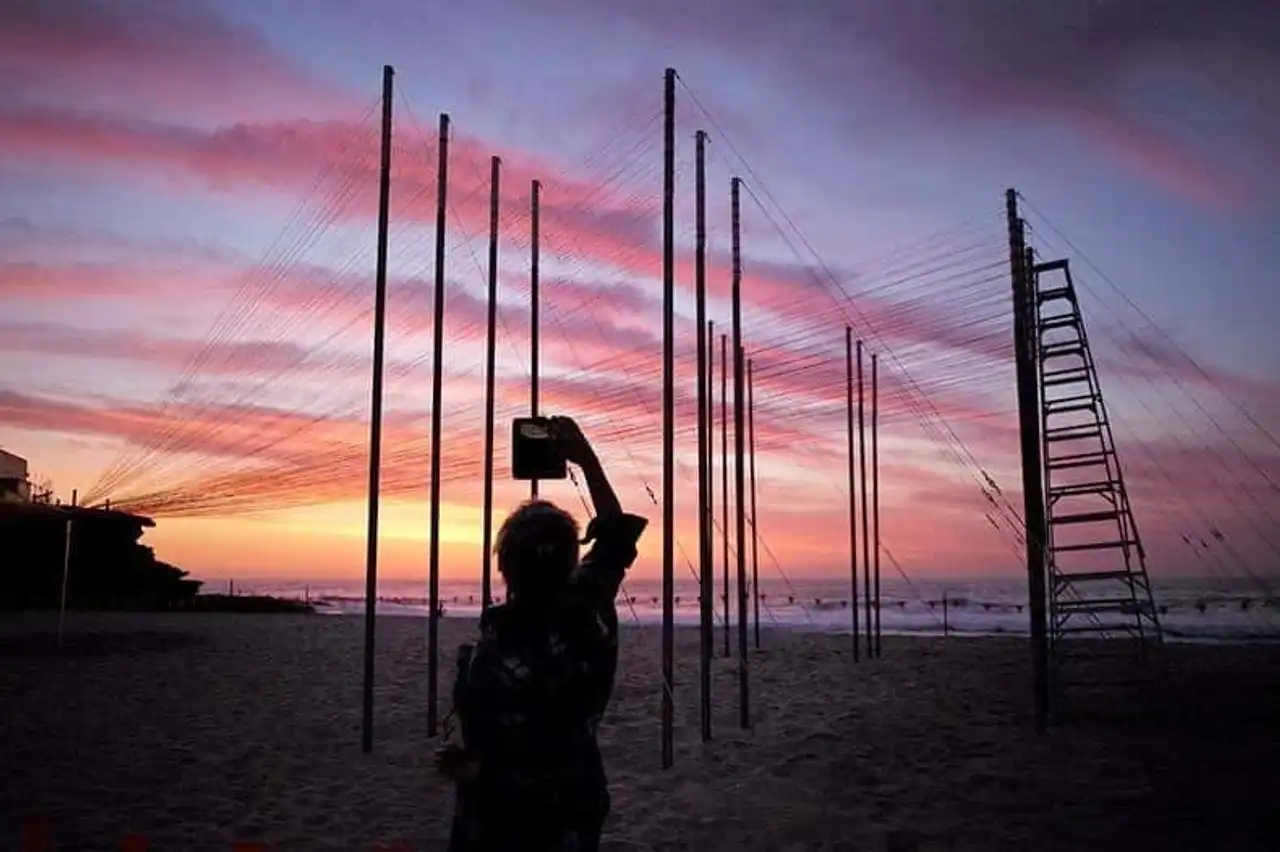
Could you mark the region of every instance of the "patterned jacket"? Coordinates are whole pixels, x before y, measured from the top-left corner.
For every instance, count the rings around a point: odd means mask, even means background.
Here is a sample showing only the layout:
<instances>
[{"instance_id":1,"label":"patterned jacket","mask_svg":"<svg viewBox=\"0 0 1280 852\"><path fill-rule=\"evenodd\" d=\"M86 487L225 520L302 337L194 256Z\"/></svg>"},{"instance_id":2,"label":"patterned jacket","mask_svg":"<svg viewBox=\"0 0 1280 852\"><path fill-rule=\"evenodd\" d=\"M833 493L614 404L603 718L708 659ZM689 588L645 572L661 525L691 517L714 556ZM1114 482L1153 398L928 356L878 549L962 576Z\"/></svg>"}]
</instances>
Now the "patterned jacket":
<instances>
[{"instance_id":1,"label":"patterned jacket","mask_svg":"<svg viewBox=\"0 0 1280 852\"><path fill-rule=\"evenodd\" d=\"M648 521L632 514L593 519L586 534L595 541L576 571L567 590L554 601L534 604L514 600L487 609L481 620L480 638L473 649L461 648L453 696L466 754L479 762L475 779L461 786L454 832L470 840L454 848L573 848L554 841L529 845L498 840L498 835L513 831L526 838L560 836L578 827L599 825L611 807L596 732L612 694L618 657L618 620L615 598L625 573L636 558L636 545Z\"/></svg>"}]
</instances>

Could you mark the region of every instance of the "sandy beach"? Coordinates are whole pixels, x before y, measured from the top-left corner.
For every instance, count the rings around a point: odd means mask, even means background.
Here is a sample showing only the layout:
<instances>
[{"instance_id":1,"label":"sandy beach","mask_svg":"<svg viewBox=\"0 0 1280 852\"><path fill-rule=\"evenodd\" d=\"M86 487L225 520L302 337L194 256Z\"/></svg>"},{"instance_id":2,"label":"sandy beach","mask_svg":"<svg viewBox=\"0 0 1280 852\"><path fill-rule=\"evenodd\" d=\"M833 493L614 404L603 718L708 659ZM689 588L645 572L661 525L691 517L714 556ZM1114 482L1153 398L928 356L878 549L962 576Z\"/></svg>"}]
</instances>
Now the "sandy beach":
<instances>
[{"instance_id":1,"label":"sandy beach","mask_svg":"<svg viewBox=\"0 0 1280 852\"><path fill-rule=\"evenodd\" d=\"M615 802L605 848L620 850L1058 850L1275 849L1280 830L1273 792L1280 787L1280 646L1170 646L1145 712L1118 696L1043 737L1031 725L1025 640L1010 638L885 638L883 661L852 664L849 636L770 630L751 657L752 731L738 729L736 660L716 660L715 740L704 745L698 733L697 632L678 631L676 767L659 770L659 633L656 627L624 627L620 681L602 737ZM0 848L15 848L23 815L46 814L60 849L118 849L125 831L147 836L157 850L229 850L232 841L262 841L279 850L366 850L401 839L418 851L444 847L451 794L431 768L436 743L426 738L426 622L416 618L380 618L374 754L362 755L359 742L361 618L313 616L71 614L64 651L54 646L55 615L6 615L0 625L0 695L7 721L0 732ZM471 621L442 620L441 714L446 712L454 646L475 631Z\"/></svg>"}]
</instances>

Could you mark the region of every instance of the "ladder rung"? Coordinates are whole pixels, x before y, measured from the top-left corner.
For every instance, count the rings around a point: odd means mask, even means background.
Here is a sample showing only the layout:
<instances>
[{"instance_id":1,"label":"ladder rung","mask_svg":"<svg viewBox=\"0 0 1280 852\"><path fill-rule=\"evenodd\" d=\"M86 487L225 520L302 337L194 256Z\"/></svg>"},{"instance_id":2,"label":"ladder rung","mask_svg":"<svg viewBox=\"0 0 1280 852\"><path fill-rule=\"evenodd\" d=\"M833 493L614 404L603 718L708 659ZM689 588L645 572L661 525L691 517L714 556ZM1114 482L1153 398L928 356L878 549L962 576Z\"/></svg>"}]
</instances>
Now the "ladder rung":
<instances>
[{"instance_id":1,"label":"ladder rung","mask_svg":"<svg viewBox=\"0 0 1280 852\"><path fill-rule=\"evenodd\" d=\"M1056 632L1061 635L1087 633L1137 633L1136 623L1128 622L1129 623L1091 624L1057 628Z\"/></svg>"},{"instance_id":2,"label":"ladder rung","mask_svg":"<svg viewBox=\"0 0 1280 852\"><path fill-rule=\"evenodd\" d=\"M1051 260L1032 265L1032 272L1037 275L1052 271L1059 270L1067 271L1068 267L1068 260L1064 259Z\"/></svg>"},{"instance_id":3,"label":"ladder rung","mask_svg":"<svg viewBox=\"0 0 1280 852\"><path fill-rule=\"evenodd\" d=\"M1074 614L1085 612L1131 612L1138 615L1142 608L1141 605L1128 598L1100 598L1098 599L1064 600L1057 601L1055 605L1060 612L1067 612Z\"/></svg>"},{"instance_id":4,"label":"ladder rung","mask_svg":"<svg viewBox=\"0 0 1280 852\"><path fill-rule=\"evenodd\" d=\"M1077 384L1084 384L1089 382L1089 376L1082 370L1080 374L1072 375L1061 375L1057 377L1044 379L1042 385L1045 389Z\"/></svg>"},{"instance_id":5,"label":"ladder rung","mask_svg":"<svg viewBox=\"0 0 1280 852\"><path fill-rule=\"evenodd\" d=\"M1107 461L1110 451L1105 450L1097 453L1074 454L1065 456L1061 456L1055 459L1048 459L1047 470L1057 470L1077 468L1103 464Z\"/></svg>"},{"instance_id":6,"label":"ladder rung","mask_svg":"<svg viewBox=\"0 0 1280 852\"><path fill-rule=\"evenodd\" d=\"M1039 324L1041 333L1062 328L1072 327L1080 324L1080 318L1078 314L1072 313L1065 313L1041 318Z\"/></svg>"},{"instance_id":7,"label":"ladder rung","mask_svg":"<svg viewBox=\"0 0 1280 852\"><path fill-rule=\"evenodd\" d=\"M1046 417L1057 414L1064 414L1085 411L1096 411L1096 403L1092 402L1084 402L1050 407L1049 403L1046 403L1044 413Z\"/></svg>"},{"instance_id":8,"label":"ladder rung","mask_svg":"<svg viewBox=\"0 0 1280 852\"><path fill-rule=\"evenodd\" d=\"M1088 431L1082 431L1067 433L1046 434L1043 439L1049 443L1056 443L1066 441L1073 441L1098 438L1102 438L1102 433L1100 429L1095 429Z\"/></svg>"},{"instance_id":9,"label":"ladder rung","mask_svg":"<svg viewBox=\"0 0 1280 852\"><path fill-rule=\"evenodd\" d=\"M1055 438L1066 439L1062 437L1078 432L1080 437L1092 437L1101 435L1101 422L1093 422L1095 423L1073 424L1044 429L1043 436L1050 439Z\"/></svg>"},{"instance_id":10,"label":"ladder rung","mask_svg":"<svg viewBox=\"0 0 1280 852\"><path fill-rule=\"evenodd\" d=\"M1053 436L1072 432L1087 431L1097 431L1103 425L1101 421L1094 421L1092 422L1068 424L1060 426L1055 426L1046 428L1043 433L1046 436Z\"/></svg>"},{"instance_id":11,"label":"ladder rung","mask_svg":"<svg viewBox=\"0 0 1280 852\"><path fill-rule=\"evenodd\" d=\"M1044 405L1047 410L1055 406L1068 405L1078 403L1087 403L1095 406L1098 400L1098 395L1094 394L1082 394L1078 395L1044 400Z\"/></svg>"},{"instance_id":12,"label":"ladder rung","mask_svg":"<svg viewBox=\"0 0 1280 852\"><path fill-rule=\"evenodd\" d=\"M1091 379L1089 372L1086 368L1071 368L1066 370L1053 371L1044 374L1042 383L1044 388L1087 382Z\"/></svg>"},{"instance_id":13,"label":"ladder rung","mask_svg":"<svg viewBox=\"0 0 1280 852\"><path fill-rule=\"evenodd\" d=\"M1065 341L1060 343L1043 344L1039 350L1042 361L1052 358L1073 356L1077 355L1083 358L1085 354L1084 344L1073 341Z\"/></svg>"},{"instance_id":14,"label":"ladder rung","mask_svg":"<svg viewBox=\"0 0 1280 852\"><path fill-rule=\"evenodd\" d=\"M1109 580L1126 580L1135 576L1133 572L1125 570L1064 573L1059 573L1054 577L1060 584L1068 584L1078 582ZM1059 547L1053 548L1060 551L1067 548Z\"/></svg>"},{"instance_id":15,"label":"ladder rung","mask_svg":"<svg viewBox=\"0 0 1280 852\"><path fill-rule=\"evenodd\" d=\"M1133 547L1137 542L1125 540L1112 541L1083 544L1061 545L1055 545L1054 550L1058 552L1074 552L1106 549L1113 548L1118 549L1126 546Z\"/></svg>"},{"instance_id":16,"label":"ladder rung","mask_svg":"<svg viewBox=\"0 0 1280 852\"><path fill-rule=\"evenodd\" d=\"M1050 518L1050 523L1055 525L1068 524L1093 523L1097 522L1119 520L1120 516L1117 510L1106 510L1104 511L1079 513L1059 516Z\"/></svg>"},{"instance_id":17,"label":"ladder rung","mask_svg":"<svg viewBox=\"0 0 1280 852\"><path fill-rule=\"evenodd\" d=\"M1066 298L1074 302L1075 300L1072 288L1068 286L1063 286L1040 291L1037 295L1040 304L1060 298Z\"/></svg>"},{"instance_id":18,"label":"ladder rung","mask_svg":"<svg viewBox=\"0 0 1280 852\"><path fill-rule=\"evenodd\" d=\"M1103 495L1112 494L1118 490L1116 482L1109 480L1095 483L1074 483L1066 485L1051 487L1047 490L1047 495L1052 499L1063 497L1097 494Z\"/></svg>"}]
</instances>

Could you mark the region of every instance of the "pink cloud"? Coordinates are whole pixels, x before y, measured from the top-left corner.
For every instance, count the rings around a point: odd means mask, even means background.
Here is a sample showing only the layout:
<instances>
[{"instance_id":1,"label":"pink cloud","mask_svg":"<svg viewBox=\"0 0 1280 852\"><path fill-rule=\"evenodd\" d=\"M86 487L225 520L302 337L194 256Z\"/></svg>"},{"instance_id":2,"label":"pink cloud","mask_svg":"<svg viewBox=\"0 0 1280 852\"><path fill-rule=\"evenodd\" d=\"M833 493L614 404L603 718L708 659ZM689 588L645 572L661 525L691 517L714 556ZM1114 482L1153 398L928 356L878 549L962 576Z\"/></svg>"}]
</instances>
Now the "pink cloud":
<instances>
[{"instance_id":1,"label":"pink cloud","mask_svg":"<svg viewBox=\"0 0 1280 852\"><path fill-rule=\"evenodd\" d=\"M159 171L229 191L255 186L272 192L295 193L325 158L340 151L347 124L304 122L241 126L211 133L135 124L47 111L13 114L0 121L0 143L30 155L78 158L87 164L111 163L134 172ZM661 343L639 323L656 319L657 293L630 283L592 295L588 284L549 282L549 330L544 337L547 356L575 369L598 368L631 372L637 379L592 400L601 411L617 408L643 418L631 427L641 433L656 426L656 385ZM597 217L569 215L599 195L599 187L588 179L558 178L547 181L548 214L544 233L547 250L607 264L627 275L650 280L660 272L660 257L641 222L652 219L652 210L644 205L616 214L607 209ZM1000 352L934 311L862 297L857 304L891 336L973 350L982 357L998 357ZM801 269L749 262L745 292L753 306L764 306L794 322L814 323L813 304L798 296L823 294L827 305L835 305L825 286ZM402 138L402 150L416 155L397 159L397 214L418 221L430 220L431 205L419 202L433 188L433 158L423 155L430 138ZM487 218L487 187L477 164L488 156L485 146L465 138L454 143L463 160L453 171L462 219L478 232ZM819 406L842 398L836 378L844 373L834 358L825 370L762 378L770 392L791 394ZM522 215L527 206L527 180L554 167L533 158L507 152L505 186L518 188L505 196L509 214ZM366 145L338 161L337 172L365 185L358 212L368 215L372 208L373 153L371 137ZM483 327L483 305L464 293L450 293L450 322L469 327L464 337L472 340ZM420 332L429 329L428 300L415 297L392 305L401 331ZM305 269L296 283L289 279L265 298L286 310L306 301L315 283ZM799 439L804 433L765 414L760 418L761 446L768 451ZM712 258L710 281L712 294L727 295L729 275L722 258ZM893 385L892 376L885 375L886 417L894 400L915 391ZM682 377L692 380L691 334L677 359ZM624 297L614 317L593 308L610 303L606 291ZM507 310L519 342L527 313ZM360 276L352 276L350 294L364 302ZM691 257L681 256L681 281L691 278ZM636 394L655 403L645 421ZM776 351L781 358L805 353L783 349ZM981 405L959 409L981 417Z\"/></svg>"},{"instance_id":2,"label":"pink cloud","mask_svg":"<svg viewBox=\"0 0 1280 852\"><path fill-rule=\"evenodd\" d=\"M328 382L356 380L356 387L367 381L370 368L368 355L330 349L318 354L310 345L285 341L255 340L233 341L208 341L159 335L139 329L91 329L55 323L0 321L0 351L31 353L49 357L68 357L88 359L95 362L122 361L146 365L167 374L177 375L199 358L201 365L199 379L202 386L217 383L226 377L252 379L274 374L288 376L290 381L321 380ZM406 377L416 373L418 380L429 374L429 365L391 359L387 364L388 374ZM189 381L182 384L191 388L195 383Z\"/></svg>"},{"instance_id":3,"label":"pink cloud","mask_svg":"<svg viewBox=\"0 0 1280 852\"><path fill-rule=\"evenodd\" d=\"M1231 419L1236 421L1240 408L1264 428L1280 424L1280 381L1246 375L1192 358L1172 340L1147 328L1137 331L1124 331L1116 334L1113 343L1115 350L1099 356L1099 360L1120 375L1156 384L1170 382L1181 388L1187 396L1203 405L1214 404L1214 395L1224 397L1237 411L1231 412Z\"/></svg>"},{"instance_id":4,"label":"pink cloud","mask_svg":"<svg viewBox=\"0 0 1280 852\"><path fill-rule=\"evenodd\" d=\"M171 265L160 258L151 263L141 264L72 261L63 263L21 260L0 261L0 296L10 302L62 302L85 299L122 300L153 297L172 292L174 286L181 283L194 292L217 292L227 286L232 275L230 269L197 265L185 262Z\"/></svg>"},{"instance_id":5,"label":"pink cloud","mask_svg":"<svg viewBox=\"0 0 1280 852\"><path fill-rule=\"evenodd\" d=\"M1081 135L1093 139L1099 146L1108 150L1122 165L1152 184L1163 187L1177 195L1205 207L1229 212L1250 207L1255 200L1253 191L1237 182L1236 178L1203 153L1199 153L1148 127L1141 119L1114 109L1101 109L1096 105L1063 103L1055 112L1067 120Z\"/></svg>"},{"instance_id":6,"label":"pink cloud","mask_svg":"<svg viewBox=\"0 0 1280 852\"><path fill-rule=\"evenodd\" d=\"M372 115L363 125L342 121L295 121L237 124L210 131L56 109L29 107L0 107L0 150L13 156L96 169L109 168L186 188L226 193L267 192L293 197L308 195L319 176L325 189L325 206L311 212L326 221L372 221L376 210L378 139ZM450 205L473 235L488 229L488 159L493 153L503 157L503 220L527 216L531 182L542 180L546 214L542 248L547 256L584 254L597 258L611 258L632 269L641 250L634 243L638 223L656 206L656 199L620 198L603 193L592 179L568 177L558 165L520 151L504 151L461 133L451 141ZM393 164L392 221L434 223L435 133L403 122L398 126ZM527 238L509 230L503 236L505 246L527 244ZM332 204L335 191L348 195L346 203Z\"/></svg>"},{"instance_id":7,"label":"pink cloud","mask_svg":"<svg viewBox=\"0 0 1280 852\"><path fill-rule=\"evenodd\" d=\"M369 127L360 132L340 122L294 122L237 126L206 133L185 128L137 124L50 110L11 110L0 113L0 149L16 154L159 175L228 192L256 189L285 194L301 193L330 160L336 163L329 179L352 180L357 188L353 205L324 215L370 220L374 207L376 145ZM640 193L643 204L600 195L600 186L590 178L564 177L555 165L517 152L503 152L506 216L523 217L527 209L528 184L534 177L545 176L544 253L602 264L634 279L654 281L661 275L661 255L650 236L655 193ZM755 263L747 259L743 298L788 322L814 324L815 315L830 311L832 327L839 326L841 297L806 270L773 263ZM856 297L857 307L886 337L949 347L992 359L1007 355L934 309L868 296ZM434 165L426 150L432 140L411 135L402 137L393 193L394 221L430 222L434 211L427 201L434 183ZM485 161L493 148L463 136L454 141L455 163L451 173L451 195L464 226L477 235L487 228L487 175L472 165ZM714 297L728 297L730 276L725 257L710 258L707 288ZM650 289L634 282L616 290L639 317ZM692 255L681 251L677 273L681 283L692 279ZM546 291L555 299L573 299L574 284ZM518 228L503 233L505 245L528 242ZM605 303L603 294L584 298L571 311ZM656 313L659 295L654 286L648 312ZM364 141L352 148L343 145L357 136ZM822 299L820 311L805 295ZM519 282L521 276L508 274L506 280Z\"/></svg>"},{"instance_id":8,"label":"pink cloud","mask_svg":"<svg viewBox=\"0 0 1280 852\"><path fill-rule=\"evenodd\" d=\"M319 376L342 377L359 384L367 371L366 357L334 351L313 353L309 344L260 341L243 335L205 351L202 342L135 333L86 331L38 324L11 323L4 344L12 350L144 361L177 374L198 356L202 365L194 383L180 388L185 399L197 399L203 393L244 391L241 383L224 384L222 377L259 381L265 369L295 383ZM660 342L650 331L618 326L608 318L578 312L565 321L553 313L543 336L544 371L558 365L573 370L572 376L544 378L544 403L606 422L622 422L633 436L656 439L660 425ZM844 369L843 358L808 356L806 370L787 369L770 374L771 358L790 358L786 349L775 349L757 361L758 447L765 453L797 446L823 446L826 432L843 436ZM431 327L426 283L399 279L391 291L395 315L393 345L409 334L426 334ZM447 316L451 341L477 343L483 339L484 303L456 287L451 291ZM265 317L276 317L279 311L296 312L328 278L322 271L303 269L268 294ZM683 435L691 435L695 414L692 334L681 339L677 348L679 426ZM916 412L907 402L914 390L902 385L896 374L885 372L882 383L882 424ZM952 421L985 417L978 398L939 389L932 403ZM346 303L331 310L325 323L339 324L370 308L365 277L353 276ZM507 333L522 350L528 343L528 311L519 307L504 307ZM391 376L424 378L430 361L397 362L388 364ZM465 372L477 383L480 375L475 364L462 365L455 357L446 362L447 376ZM450 408L450 416L479 415L478 394ZM505 382L504 390L514 402L527 392ZM403 295L421 292L421 298L406 300ZM318 329L314 319L307 324L313 332Z\"/></svg>"},{"instance_id":9,"label":"pink cloud","mask_svg":"<svg viewBox=\"0 0 1280 852\"><path fill-rule=\"evenodd\" d=\"M244 407L219 412L221 416L216 422L200 417L210 412L200 410L200 405L174 404L162 411L158 406L107 400L97 406L10 391L0 391L0 420L18 428L62 431L75 434L92 434L123 439L136 444L143 444L168 435L171 446L213 456L236 458L245 455L245 444L310 420L307 415L263 407ZM358 422L330 421L331 438L343 437L348 441L358 440L360 428ZM276 448L267 457L288 458L306 454L306 448L290 445Z\"/></svg>"},{"instance_id":10,"label":"pink cloud","mask_svg":"<svg viewBox=\"0 0 1280 852\"><path fill-rule=\"evenodd\" d=\"M315 78L275 52L257 33L230 23L200 3L157 0L99 3L88 0L11 0L0 6L0 72L19 82L26 93L67 98L85 104L147 112L163 107L169 114L226 115L287 105L311 113L350 105L348 94Z\"/></svg>"}]
</instances>

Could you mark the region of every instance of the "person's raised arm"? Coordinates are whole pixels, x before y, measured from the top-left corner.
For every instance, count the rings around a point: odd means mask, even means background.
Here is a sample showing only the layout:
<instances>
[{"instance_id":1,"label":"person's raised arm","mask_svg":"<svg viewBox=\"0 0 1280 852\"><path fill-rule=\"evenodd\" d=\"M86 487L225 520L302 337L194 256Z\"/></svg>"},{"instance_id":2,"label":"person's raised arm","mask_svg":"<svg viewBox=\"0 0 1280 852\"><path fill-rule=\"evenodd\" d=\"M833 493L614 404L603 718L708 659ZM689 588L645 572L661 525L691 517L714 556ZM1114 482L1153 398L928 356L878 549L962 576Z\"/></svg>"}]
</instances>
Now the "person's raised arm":
<instances>
[{"instance_id":1,"label":"person's raised arm","mask_svg":"<svg viewBox=\"0 0 1280 852\"><path fill-rule=\"evenodd\" d=\"M620 502L606 476L594 449L573 420L567 417L557 417L552 419L557 439L566 460L575 464L582 470L592 501L597 516L611 517L622 514Z\"/></svg>"},{"instance_id":2,"label":"person's raised arm","mask_svg":"<svg viewBox=\"0 0 1280 852\"><path fill-rule=\"evenodd\" d=\"M647 524L646 519L623 511L619 500L607 478L597 455L575 422L569 418L560 417L552 419L565 460L577 465L583 472L596 514L587 529L586 539L596 541L582 561L582 574L599 585L611 601L624 575L636 558L636 545Z\"/></svg>"}]
</instances>

